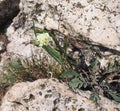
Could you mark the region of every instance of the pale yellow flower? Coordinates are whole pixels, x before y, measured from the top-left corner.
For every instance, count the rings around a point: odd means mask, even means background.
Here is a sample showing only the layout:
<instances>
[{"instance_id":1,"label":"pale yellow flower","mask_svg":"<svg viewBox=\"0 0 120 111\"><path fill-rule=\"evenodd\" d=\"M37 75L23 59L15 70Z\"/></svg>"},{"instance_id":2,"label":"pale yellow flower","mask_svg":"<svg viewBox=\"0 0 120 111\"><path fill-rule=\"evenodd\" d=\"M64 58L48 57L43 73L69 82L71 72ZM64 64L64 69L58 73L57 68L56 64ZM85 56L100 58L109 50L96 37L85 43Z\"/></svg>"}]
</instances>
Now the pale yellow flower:
<instances>
[{"instance_id":1,"label":"pale yellow flower","mask_svg":"<svg viewBox=\"0 0 120 111\"><path fill-rule=\"evenodd\" d=\"M49 45L49 42L52 41L53 41L51 36L47 33L37 33L37 35L36 42L39 43L39 46L48 45Z\"/></svg>"}]
</instances>

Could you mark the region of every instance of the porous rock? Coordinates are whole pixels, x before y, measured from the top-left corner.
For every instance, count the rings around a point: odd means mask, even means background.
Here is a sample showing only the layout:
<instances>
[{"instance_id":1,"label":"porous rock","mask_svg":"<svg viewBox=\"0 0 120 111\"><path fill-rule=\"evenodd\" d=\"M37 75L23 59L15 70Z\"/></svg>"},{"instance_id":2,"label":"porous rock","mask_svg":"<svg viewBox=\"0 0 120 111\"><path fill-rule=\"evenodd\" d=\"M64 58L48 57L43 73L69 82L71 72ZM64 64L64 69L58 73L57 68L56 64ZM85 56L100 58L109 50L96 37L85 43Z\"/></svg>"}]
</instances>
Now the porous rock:
<instances>
[{"instance_id":1,"label":"porous rock","mask_svg":"<svg viewBox=\"0 0 120 111\"><path fill-rule=\"evenodd\" d=\"M51 29L55 29L59 31L67 36L71 35L74 39L77 35L78 38L80 33L85 39L87 37L91 39L95 42L97 42L105 46L106 47L111 48L116 50L118 51L111 50L111 52L115 51L114 56L107 52L104 54L108 57L109 55L112 56L108 58L104 58L101 60L101 66L104 67L111 59L112 57L113 61L116 56L116 54L120 54L120 19L119 21L120 15L120 1L118 0L56 0L20 0L19 8L20 10L19 14L14 18L12 23L7 29L6 36L7 34L8 39L10 42L7 47L7 52L4 58L4 54L0 63L0 67L2 67L5 62L8 58L19 57L20 59L24 58L31 59L33 56L39 60L45 61L49 64L50 62L51 66L55 61L40 47L36 47L30 43L31 41L35 39L35 37L33 29L33 21L35 22L35 26L41 29L45 28L51 30ZM10 1L5 0L1 0L1 3L5 3L9 4ZM12 4L9 10L14 9L16 5ZM91 52L87 50L87 54L91 59L91 56L89 56ZM16 0L17 4L17 8L16 9L18 9L18 4L19 0ZM3 14L6 15L7 11L1 10L5 13ZM12 0L11 0L11 4L14 1ZM104 51L104 46L101 49L103 48ZM6 2L3 1L8 1Z\"/></svg>"},{"instance_id":2,"label":"porous rock","mask_svg":"<svg viewBox=\"0 0 120 111\"><path fill-rule=\"evenodd\" d=\"M70 90L68 86L62 83L55 79L40 79L34 82L27 82L19 83L12 87L6 94L3 99L0 111L119 111L120 107L120 105L109 100L103 97L101 97L101 99L98 103L97 105L90 100L89 101L89 97L90 93L88 92L79 91L75 93Z\"/></svg>"},{"instance_id":3,"label":"porous rock","mask_svg":"<svg viewBox=\"0 0 120 111\"><path fill-rule=\"evenodd\" d=\"M35 54L42 54L42 53L41 49L40 51L38 50L42 48L38 48L36 49L33 45L29 44L28 43L35 38L33 30L33 19L37 28L38 27L41 29L45 29L43 28L50 29L54 29L58 30L67 35L71 35L73 36L81 34L85 37L87 37L91 39L96 42L100 43L106 46L107 47L119 50L120 48L120 1L118 0L66 0L21 0L19 5L20 7L20 11L18 15L14 18L13 22L7 30L7 35L9 39L11 42L8 46L8 52L11 56L14 53L20 55L24 55L22 56L30 57L35 51Z\"/></svg>"}]
</instances>

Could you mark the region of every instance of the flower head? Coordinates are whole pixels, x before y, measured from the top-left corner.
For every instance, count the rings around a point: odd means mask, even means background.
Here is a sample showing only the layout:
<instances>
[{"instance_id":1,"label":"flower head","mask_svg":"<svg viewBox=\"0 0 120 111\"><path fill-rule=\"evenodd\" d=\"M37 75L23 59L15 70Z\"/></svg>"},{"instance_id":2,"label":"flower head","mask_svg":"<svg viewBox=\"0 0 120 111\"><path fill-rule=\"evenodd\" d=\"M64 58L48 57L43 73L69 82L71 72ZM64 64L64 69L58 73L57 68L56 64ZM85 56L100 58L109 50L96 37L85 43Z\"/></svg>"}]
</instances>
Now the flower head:
<instances>
[{"instance_id":1,"label":"flower head","mask_svg":"<svg viewBox=\"0 0 120 111\"><path fill-rule=\"evenodd\" d=\"M53 41L51 36L47 33L38 33L36 34L37 36L35 41L37 44L37 45L41 46L45 45L49 45L49 42L52 41Z\"/></svg>"}]
</instances>

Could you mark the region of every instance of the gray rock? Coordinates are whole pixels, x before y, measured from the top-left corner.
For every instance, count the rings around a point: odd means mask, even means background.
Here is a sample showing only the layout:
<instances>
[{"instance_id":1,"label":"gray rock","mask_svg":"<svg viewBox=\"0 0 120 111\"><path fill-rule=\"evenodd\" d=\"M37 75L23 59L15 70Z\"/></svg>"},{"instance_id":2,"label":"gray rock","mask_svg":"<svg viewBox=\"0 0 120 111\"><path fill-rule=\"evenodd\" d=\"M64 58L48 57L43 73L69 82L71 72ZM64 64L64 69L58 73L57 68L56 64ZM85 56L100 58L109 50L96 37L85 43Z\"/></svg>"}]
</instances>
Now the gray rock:
<instances>
[{"instance_id":1,"label":"gray rock","mask_svg":"<svg viewBox=\"0 0 120 111\"><path fill-rule=\"evenodd\" d=\"M89 101L90 92L77 91L76 93L72 92L69 88L68 86L63 83L60 83L58 80L54 79L40 79L34 82L27 82L19 83L12 87L6 94L3 99L0 111L116 111L120 110L120 104L115 103L103 97L101 97L101 99L98 103L97 105L90 100Z\"/></svg>"},{"instance_id":2,"label":"gray rock","mask_svg":"<svg viewBox=\"0 0 120 111\"><path fill-rule=\"evenodd\" d=\"M11 59L15 55L20 57L25 57L28 59L34 55L41 59L39 60L44 60L52 65L52 60L48 54L40 47L36 47L29 42L35 39L33 28L33 19L36 26L43 30L44 28L51 29L55 29L63 33L68 36L69 34L74 38L80 34L84 37L88 37L94 41L102 44L107 47L115 49L119 51L120 49L120 20L119 22L120 14L120 9L119 4L120 4L119 0L62 0L21 0L19 5L20 9L19 13L13 20L12 24L8 28L6 33L10 42L7 48L7 52L10 56ZM116 111L120 109L120 105L102 97L100 101L98 107L87 98L91 94L80 91L76 94L70 91L68 87L58 82L54 81L50 79L51 80L39 80L32 83L29 82L17 84L9 90L3 99L2 105L1 107L1 111L56 111L54 110L63 111L73 111L76 107L76 110L82 110L82 108L88 111Z\"/></svg>"},{"instance_id":3,"label":"gray rock","mask_svg":"<svg viewBox=\"0 0 120 111\"><path fill-rule=\"evenodd\" d=\"M116 0L98 0L80 0L82 1L76 0L56 0L58 1L51 0L47 1L35 0L21 0L20 4L19 5L20 7L20 11L18 15L14 18L13 22L7 30L7 34L8 38L11 42L8 46L8 52L12 57L12 54L14 54L22 56L29 58L33 55L39 56L40 54L40 58L45 57L46 55L44 51L40 48L37 48L30 44L27 44L28 43L35 38L34 33L32 28L33 26L33 19L34 21L36 26L40 28L41 29L47 28L48 29L55 29L60 31L66 35L70 35L75 38L75 36L81 34L84 38L87 37L95 42L97 42L105 46L110 48L115 49L118 51L120 50L120 20L119 22L120 14L120 8L119 6L120 2ZM27 45L25 45L26 42Z\"/></svg>"}]
</instances>

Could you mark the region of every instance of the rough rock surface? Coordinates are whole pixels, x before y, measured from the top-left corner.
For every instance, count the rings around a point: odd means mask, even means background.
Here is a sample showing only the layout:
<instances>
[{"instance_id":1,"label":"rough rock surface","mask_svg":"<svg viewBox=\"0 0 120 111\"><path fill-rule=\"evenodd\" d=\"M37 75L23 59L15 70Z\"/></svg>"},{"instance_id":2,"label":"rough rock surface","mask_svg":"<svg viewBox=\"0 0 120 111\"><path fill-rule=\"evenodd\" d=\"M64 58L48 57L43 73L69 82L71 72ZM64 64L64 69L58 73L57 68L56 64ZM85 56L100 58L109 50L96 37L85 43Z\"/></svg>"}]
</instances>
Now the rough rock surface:
<instances>
[{"instance_id":1,"label":"rough rock surface","mask_svg":"<svg viewBox=\"0 0 120 111\"><path fill-rule=\"evenodd\" d=\"M120 104L117 104L105 98L101 97L101 99L96 106L90 99L89 101L89 97L90 93L88 92L79 91L75 93L70 90L68 86L62 83L55 79L40 79L34 82L27 82L19 83L12 87L7 93L3 99L3 102L0 111L119 111L120 109Z\"/></svg>"},{"instance_id":2,"label":"rough rock surface","mask_svg":"<svg viewBox=\"0 0 120 111\"><path fill-rule=\"evenodd\" d=\"M115 49L118 51L120 50L120 1L118 0L80 0L82 1L76 0L25 0L21 0L19 5L20 7L20 11L18 15L14 18L13 22L7 30L7 35L10 42L7 48L8 56L9 54L11 59L12 55L16 55L22 57L22 56L28 58L34 55L43 60L43 58L49 62L49 60L51 64L51 59L49 59L49 56L40 48L38 48L28 43L35 38L33 30L33 19L34 21L36 26L40 28L41 29L47 28L48 29L55 29L67 35L72 35L75 39L75 36L80 34L84 37L87 37L91 39L96 42L100 43L107 47ZM119 54L120 56L120 52L118 52Z\"/></svg>"},{"instance_id":3,"label":"rough rock surface","mask_svg":"<svg viewBox=\"0 0 120 111\"><path fill-rule=\"evenodd\" d=\"M42 48L38 48L29 43L35 38L33 30L33 19L36 26L43 30L44 28L51 29L55 29L67 35L70 35L74 37L80 34L84 37L88 37L94 41L102 44L107 47L115 49L119 51L120 49L120 1L118 0L21 0L19 5L20 7L20 11L18 15L14 18L12 23L8 28L6 33L10 42L7 48L7 53L11 59L15 55L19 56L20 58L24 57L28 58L34 55L41 59L51 63L51 59ZM6 95L3 99L2 105L0 110L3 111L43 111L76 111L74 110L80 111L85 109L87 111L116 111L120 109L119 105L114 103L109 100L102 97L100 101L99 100L99 105L95 106L88 98L89 94L81 91L79 94L75 94L68 89L68 87L58 82L51 80L39 80L32 83L28 82L18 84L8 91ZM42 107L44 109L38 109Z\"/></svg>"},{"instance_id":4,"label":"rough rock surface","mask_svg":"<svg viewBox=\"0 0 120 111\"><path fill-rule=\"evenodd\" d=\"M94 41L97 42L101 43L106 46L112 48L114 48L120 50L120 1L118 0L67 0L21 0L20 5L20 12L18 16L14 19L12 25L8 28L7 33L8 37L11 42L11 44L9 44L8 51L18 53L16 54L26 55L26 56L30 54L30 46L28 45L25 46L24 42L27 42L34 37L33 30L32 32L33 21L31 20L34 20L37 27L42 28L52 29L56 29L62 32L67 35L68 34L70 34L74 36L79 33L86 37L88 37Z\"/></svg>"}]
</instances>

